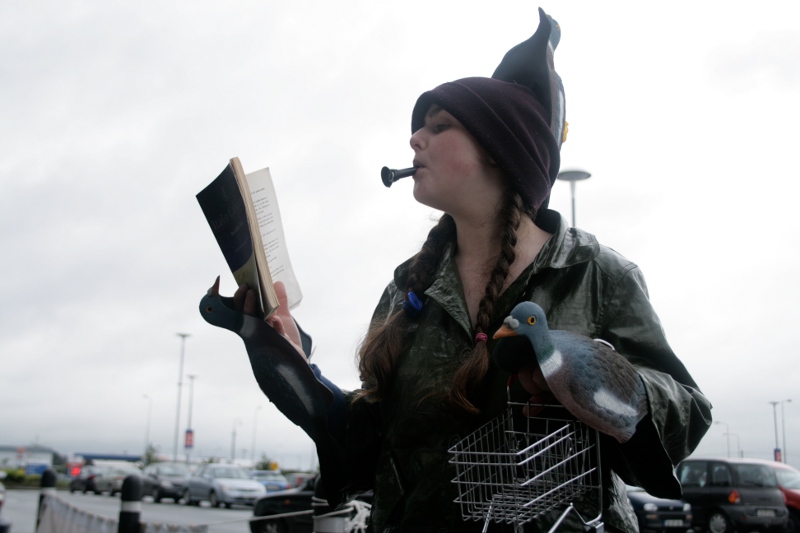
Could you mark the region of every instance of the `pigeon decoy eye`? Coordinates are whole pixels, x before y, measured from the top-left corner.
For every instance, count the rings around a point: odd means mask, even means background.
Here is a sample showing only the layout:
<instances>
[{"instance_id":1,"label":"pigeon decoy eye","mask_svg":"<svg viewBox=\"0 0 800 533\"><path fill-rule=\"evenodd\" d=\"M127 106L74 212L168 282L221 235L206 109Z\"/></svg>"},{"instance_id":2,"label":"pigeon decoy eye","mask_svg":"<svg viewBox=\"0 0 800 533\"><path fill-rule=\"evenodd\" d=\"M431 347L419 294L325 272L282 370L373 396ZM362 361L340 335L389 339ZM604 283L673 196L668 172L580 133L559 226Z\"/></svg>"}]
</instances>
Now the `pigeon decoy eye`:
<instances>
[{"instance_id":1,"label":"pigeon decoy eye","mask_svg":"<svg viewBox=\"0 0 800 533\"><path fill-rule=\"evenodd\" d=\"M207 313L211 313L213 311L213 307L211 306L207 306L205 310L206 310Z\"/></svg>"},{"instance_id":2,"label":"pigeon decoy eye","mask_svg":"<svg viewBox=\"0 0 800 533\"><path fill-rule=\"evenodd\" d=\"M536 317L534 316L530 316L529 318L528 316L527 323L530 325L535 325L536 323Z\"/></svg>"}]
</instances>

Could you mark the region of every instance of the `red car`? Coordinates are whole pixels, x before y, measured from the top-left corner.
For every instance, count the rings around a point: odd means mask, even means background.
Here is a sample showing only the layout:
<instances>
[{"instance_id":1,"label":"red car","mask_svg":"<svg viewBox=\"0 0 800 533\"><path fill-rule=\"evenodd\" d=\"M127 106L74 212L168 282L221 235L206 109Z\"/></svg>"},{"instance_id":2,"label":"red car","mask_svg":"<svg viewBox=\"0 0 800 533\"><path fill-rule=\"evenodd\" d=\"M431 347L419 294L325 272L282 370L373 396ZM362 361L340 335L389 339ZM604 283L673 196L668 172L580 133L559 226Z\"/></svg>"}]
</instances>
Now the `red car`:
<instances>
[{"instance_id":1,"label":"red car","mask_svg":"<svg viewBox=\"0 0 800 533\"><path fill-rule=\"evenodd\" d=\"M771 461L762 461L766 464L775 472L777 479L778 485L784 496L786 506L789 511L789 520L786 526L786 531L790 533L800 533L800 471L793 467L784 463L779 463Z\"/></svg>"}]
</instances>

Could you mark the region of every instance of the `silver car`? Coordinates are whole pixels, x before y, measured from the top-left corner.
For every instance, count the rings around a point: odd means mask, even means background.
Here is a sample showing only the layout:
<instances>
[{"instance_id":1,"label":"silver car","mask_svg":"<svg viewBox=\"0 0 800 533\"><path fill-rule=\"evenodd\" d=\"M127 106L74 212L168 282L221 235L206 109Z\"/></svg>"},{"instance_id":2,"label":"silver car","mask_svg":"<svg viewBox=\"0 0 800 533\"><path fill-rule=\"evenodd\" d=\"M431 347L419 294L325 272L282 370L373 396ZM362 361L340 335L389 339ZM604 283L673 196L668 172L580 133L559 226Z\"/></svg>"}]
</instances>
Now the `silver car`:
<instances>
[{"instance_id":1,"label":"silver car","mask_svg":"<svg viewBox=\"0 0 800 533\"><path fill-rule=\"evenodd\" d=\"M204 500L209 501L212 506L217 507L224 505L229 508L233 505L253 505L258 498L266 494L266 490L264 486L253 478L243 469L233 465L215 464L204 464L199 467L187 481L187 487L183 495L186 505L197 505Z\"/></svg>"}]
</instances>

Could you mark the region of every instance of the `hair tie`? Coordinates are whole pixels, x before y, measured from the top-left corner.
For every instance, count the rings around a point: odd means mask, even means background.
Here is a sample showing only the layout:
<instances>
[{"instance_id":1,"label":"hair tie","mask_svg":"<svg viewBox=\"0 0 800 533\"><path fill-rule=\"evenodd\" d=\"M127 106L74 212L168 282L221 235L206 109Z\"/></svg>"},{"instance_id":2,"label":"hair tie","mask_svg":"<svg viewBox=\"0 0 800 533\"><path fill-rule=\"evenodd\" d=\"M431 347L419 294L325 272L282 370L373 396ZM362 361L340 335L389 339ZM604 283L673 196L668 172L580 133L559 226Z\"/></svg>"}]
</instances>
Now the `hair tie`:
<instances>
[{"instance_id":1,"label":"hair tie","mask_svg":"<svg viewBox=\"0 0 800 533\"><path fill-rule=\"evenodd\" d=\"M475 335L475 341L476 343L481 342L487 342L488 338L488 337L485 333L481 332Z\"/></svg>"},{"instance_id":2,"label":"hair tie","mask_svg":"<svg viewBox=\"0 0 800 533\"><path fill-rule=\"evenodd\" d=\"M409 318L413 318L417 317L420 313L423 307L423 303L416 295L412 290L407 293L407 299L403 303L403 308L406 314Z\"/></svg>"}]
</instances>

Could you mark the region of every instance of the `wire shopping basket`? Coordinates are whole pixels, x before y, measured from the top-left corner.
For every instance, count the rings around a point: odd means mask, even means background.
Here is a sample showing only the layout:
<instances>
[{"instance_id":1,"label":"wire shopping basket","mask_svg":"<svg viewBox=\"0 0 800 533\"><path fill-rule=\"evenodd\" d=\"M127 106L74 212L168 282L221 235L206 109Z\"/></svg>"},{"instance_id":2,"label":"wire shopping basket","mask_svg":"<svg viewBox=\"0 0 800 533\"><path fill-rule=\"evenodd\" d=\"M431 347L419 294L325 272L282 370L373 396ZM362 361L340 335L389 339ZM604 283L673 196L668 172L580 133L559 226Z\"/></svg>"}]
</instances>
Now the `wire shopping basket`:
<instances>
[{"instance_id":1,"label":"wire shopping basket","mask_svg":"<svg viewBox=\"0 0 800 533\"><path fill-rule=\"evenodd\" d=\"M567 410L563 418L526 417L521 409L529 404L509 402L506 412L478 429L449 449L451 456L450 463L455 465L457 474L452 481L459 488L456 503L460 504L462 515L465 520L484 521L485 532L490 522L513 524L521 532L523 524L554 511L562 512L550 530L555 530L572 510L577 512L572 503L578 500L596 502L596 516L588 521L578 514L584 525L601 530L602 492L600 469L599 439L597 431L574 419L569 420Z\"/></svg>"}]
</instances>

